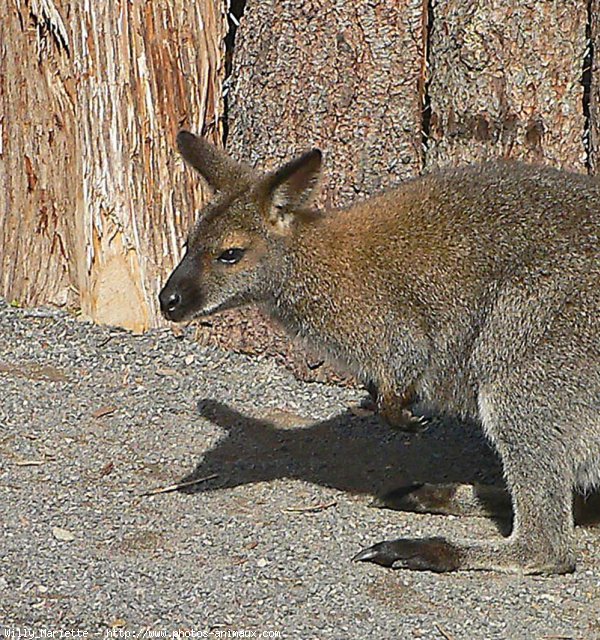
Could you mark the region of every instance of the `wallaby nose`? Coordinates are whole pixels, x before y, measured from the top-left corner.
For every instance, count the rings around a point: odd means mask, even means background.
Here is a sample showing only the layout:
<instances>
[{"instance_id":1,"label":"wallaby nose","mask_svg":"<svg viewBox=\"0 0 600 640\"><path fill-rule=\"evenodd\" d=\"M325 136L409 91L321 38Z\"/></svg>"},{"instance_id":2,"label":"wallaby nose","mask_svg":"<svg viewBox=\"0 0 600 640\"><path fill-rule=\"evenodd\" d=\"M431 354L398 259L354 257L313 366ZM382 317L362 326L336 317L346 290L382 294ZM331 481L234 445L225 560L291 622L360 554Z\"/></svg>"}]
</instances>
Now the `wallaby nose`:
<instances>
[{"instance_id":1,"label":"wallaby nose","mask_svg":"<svg viewBox=\"0 0 600 640\"><path fill-rule=\"evenodd\" d=\"M159 296L160 305L162 313L168 318L170 319L171 315L177 310L181 303L181 296L178 292L174 291L169 292L169 291L163 289Z\"/></svg>"},{"instance_id":2,"label":"wallaby nose","mask_svg":"<svg viewBox=\"0 0 600 640\"><path fill-rule=\"evenodd\" d=\"M166 305L167 310L170 311L174 311L179 305L181 301L181 296L177 293L176 292L171 294L167 300Z\"/></svg>"}]
</instances>

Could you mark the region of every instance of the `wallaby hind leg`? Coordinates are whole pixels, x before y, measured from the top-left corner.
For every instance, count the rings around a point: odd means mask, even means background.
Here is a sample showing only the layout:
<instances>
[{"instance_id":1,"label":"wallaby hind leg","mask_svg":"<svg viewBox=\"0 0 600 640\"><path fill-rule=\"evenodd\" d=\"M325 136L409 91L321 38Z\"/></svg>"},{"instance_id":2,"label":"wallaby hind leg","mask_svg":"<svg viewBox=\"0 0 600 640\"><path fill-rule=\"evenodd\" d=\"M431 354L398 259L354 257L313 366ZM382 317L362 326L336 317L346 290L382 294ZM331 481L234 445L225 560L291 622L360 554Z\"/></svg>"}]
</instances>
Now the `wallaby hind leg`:
<instances>
[{"instance_id":1,"label":"wallaby hind leg","mask_svg":"<svg viewBox=\"0 0 600 640\"><path fill-rule=\"evenodd\" d=\"M541 487L526 486L525 490L518 490L514 500L515 508L515 519L511 536L504 540L488 542L469 541L451 542L441 538L417 539L401 539L382 542L362 551L355 556L355 560L374 562L385 566L441 572L459 570L492 570L521 573L565 573L573 570L575 565L571 549L572 535L571 489L560 482L554 486L549 484ZM527 478L524 474L516 481L527 482Z\"/></svg>"},{"instance_id":2,"label":"wallaby hind leg","mask_svg":"<svg viewBox=\"0 0 600 640\"><path fill-rule=\"evenodd\" d=\"M510 519L512 515L512 506L510 494L505 488L499 486L479 484L445 483L436 484L428 483L419 483L400 487L374 499L370 506L419 513L426 513L467 517L488 517L506 519Z\"/></svg>"},{"instance_id":3,"label":"wallaby hind leg","mask_svg":"<svg viewBox=\"0 0 600 640\"><path fill-rule=\"evenodd\" d=\"M416 484L402 486L375 498L371 503L371 507L426 514L451 515L463 517L486 517L495 519L508 520L512 518L512 504L510 494L506 488L494 485L455 483L415 483ZM576 525L595 525L600 523L600 492L583 494L576 493L573 498L573 517Z\"/></svg>"},{"instance_id":4,"label":"wallaby hind leg","mask_svg":"<svg viewBox=\"0 0 600 640\"><path fill-rule=\"evenodd\" d=\"M514 515L512 532L509 538L495 542L466 542L452 543L440 538L422 539L403 539L382 542L360 552L354 559L373 562L387 566L396 566L419 570L448 571L465 569L494 570L524 573L565 573L573 570L575 566L572 549L573 526L572 503L573 469L566 463L560 441L544 442L556 438L561 430L549 428L538 419L533 422L523 416L519 425L517 416L511 415L503 420L493 419L490 411L486 417L486 430L494 442L502 459L507 486L512 498Z\"/></svg>"}]
</instances>

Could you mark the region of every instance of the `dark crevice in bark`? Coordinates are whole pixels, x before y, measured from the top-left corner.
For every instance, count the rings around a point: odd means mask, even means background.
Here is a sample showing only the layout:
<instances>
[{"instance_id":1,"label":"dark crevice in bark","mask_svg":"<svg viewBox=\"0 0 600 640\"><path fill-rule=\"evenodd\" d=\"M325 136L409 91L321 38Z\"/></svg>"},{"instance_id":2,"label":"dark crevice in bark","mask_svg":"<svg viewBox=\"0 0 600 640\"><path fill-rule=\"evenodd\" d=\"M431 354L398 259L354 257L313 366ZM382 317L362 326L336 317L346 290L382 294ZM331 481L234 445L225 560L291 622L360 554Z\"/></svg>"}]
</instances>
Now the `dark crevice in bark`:
<instances>
[{"instance_id":1,"label":"dark crevice in bark","mask_svg":"<svg viewBox=\"0 0 600 640\"><path fill-rule=\"evenodd\" d=\"M420 91L422 104L421 127L421 160L422 170L426 169L427 155L431 125L431 98L429 90L431 79L431 37L433 28L434 16L433 4L435 0L424 0L423 11L424 57Z\"/></svg>"},{"instance_id":2,"label":"dark crevice in bark","mask_svg":"<svg viewBox=\"0 0 600 640\"><path fill-rule=\"evenodd\" d=\"M234 55L237 30L246 8L247 0L230 0L229 9L227 16L229 28L224 40L225 48L225 77L223 89L224 110L223 135L223 144L226 145L229 131L229 95Z\"/></svg>"},{"instance_id":3,"label":"dark crevice in bark","mask_svg":"<svg viewBox=\"0 0 600 640\"><path fill-rule=\"evenodd\" d=\"M593 4L593 0L587 0L586 42L587 44L583 62L582 76L581 81L583 88L582 106L584 117L584 124L583 141L586 157L586 171L591 174L593 168L592 157L592 149L591 112L590 108L592 77L592 69L594 61L594 46L592 34Z\"/></svg>"},{"instance_id":4,"label":"dark crevice in bark","mask_svg":"<svg viewBox=\"0 0 600 640\"><path fill-rule=\"evenodd\" d=\"M41 62L43 48L42 43L47 39L53 41L59 51L64 51L67 57L70 57L70 52L67 31L60 15L55 11L52 13L48 11L47 7L43 6L39 10L30 8L29 16L37 31L39 61ZM19 10L18 15L22 26L23 24L22 15Z\"/></svg>"}]
</instances>

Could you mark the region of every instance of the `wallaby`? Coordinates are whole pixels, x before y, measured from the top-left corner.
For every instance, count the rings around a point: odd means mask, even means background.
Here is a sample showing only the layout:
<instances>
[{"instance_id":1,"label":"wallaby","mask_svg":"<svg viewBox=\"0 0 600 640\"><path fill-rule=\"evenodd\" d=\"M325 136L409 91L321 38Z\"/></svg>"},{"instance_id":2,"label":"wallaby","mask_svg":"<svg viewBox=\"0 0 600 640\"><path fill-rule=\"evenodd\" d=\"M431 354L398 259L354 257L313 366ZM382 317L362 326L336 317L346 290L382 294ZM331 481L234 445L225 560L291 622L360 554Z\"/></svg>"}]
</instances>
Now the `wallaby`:
<instances>
[{"instance_id":1,"label":"wallaby","mask_svg":"<svg viewBox=\"0 0 600 640\"><path fill-rule=\"evenodd\" d=\"M437 571L484 569L530 573L562 573L574 570L572 490L590 491L600 485L600 186L593 178L506 160L438 171L406 181L396 188L342 210L322 212L309 206L321 172L321 154L316 148L271 173L262 174L229 158L223 151L185 130L177 138L180 152L216 192L188 236L185 254L159 295L164 316L176 322L255 302L292 333L350 369L359 379L376 384L379 403L387 420L406 422L404 402L412 393L445 411L478 420L501 457L514 514L511 536L494 542L450 542L440 538L387 540L360 552L355 558L385 565ZM441 498L429 485L408 489L399 499L400 506L423 509Z\"/></svg>"}]
</instances>

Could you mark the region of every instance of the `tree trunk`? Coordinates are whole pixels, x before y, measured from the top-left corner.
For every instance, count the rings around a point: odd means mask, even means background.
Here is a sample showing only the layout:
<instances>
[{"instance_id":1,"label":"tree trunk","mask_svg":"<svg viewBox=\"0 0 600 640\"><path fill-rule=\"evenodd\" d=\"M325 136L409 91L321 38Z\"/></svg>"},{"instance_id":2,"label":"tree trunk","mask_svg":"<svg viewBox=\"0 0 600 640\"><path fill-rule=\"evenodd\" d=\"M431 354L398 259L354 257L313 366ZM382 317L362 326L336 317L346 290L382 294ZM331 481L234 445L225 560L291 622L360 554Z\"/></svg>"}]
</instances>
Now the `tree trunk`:
<instances>
[{"instance_id":1,"label":"tree trunk","mask_svg":"<svg viewBox=\"0 0 600 640\"><path fill-rule=\"evenodd\" d=\"M72 39L58 13L49 5L10 0L0 4L0 295L23 304L51 303L61 305L77 303L77 234L74 228L77 199L75 178L81 163L73 144L79 135L75 115L76 91L69 54Z\"/></svg>"},{"instance_id":2,"label":"tree trunk","mask_svg":"<svg viewBox=\"0 0 600 640\"><path fill-rule=\"evenodd\" d=\"M429 59L431 113L426 162L427 168L495 157L512 157L585 172L587 159L584 143L585 116L583 110L583 87L581 83L586 45L587 4L578 0L562 0L558 2L540 2L536 0L495 0L489 3L474 3L470 0L448 0L433 3Z\"/></svg>"},{"instance_id":3,"label":"tree trunk","mask_svg":"<svg viewBox=\"0 0 600 640\"><path fill-rule=\"evenodd\" d=\"M588 53L585 63L588 67L585 71L584 78L588 87L587 100L588 110L587 114L588 118L589 154L589 166L590 172L596 175L600 172L600 0L590 0L588 4L589 35L590 37Z\"/></svg>"},{"instance_id":4,"label":"tree trunk","mask_svg":"<svg viewBox=\"0 0 600 640\"><path fill-rule=\"evenodd\" d=\"M230 99L228 148L233 154L270 169L313 146L325 150L325 161L322 202L332 205L347 205L357 197L366 196L418 173L422 165L422 81L424 54L424 6L421 0L384 0L365 2L326 0L265 0L248 4L236 36Z\"/></svg>"},{"instance_id":5,"label":"tree trunk","mask_svg":"<svg viewBox=\"0 0 600 640\"><path fill-rule=\"evenodd\" d=\"M156 0L152 3L109 1L91 3L51 0L10 0L0 7L2 141L0 168L3 182L0 200L0 242L3 248L1 294L25 304L48 303L80 305L82 312L99 322L115 324L139 331L158 323L156 292L180 252L182 237L206 195L200 182L183 166L174 149L175 133L182 124L199 131L208 127L213 140L221 141L223 107L220 90L224 74L224 39L226 23L221 2L190 3L183 0Z\"/></svg>"}]
</instances>

